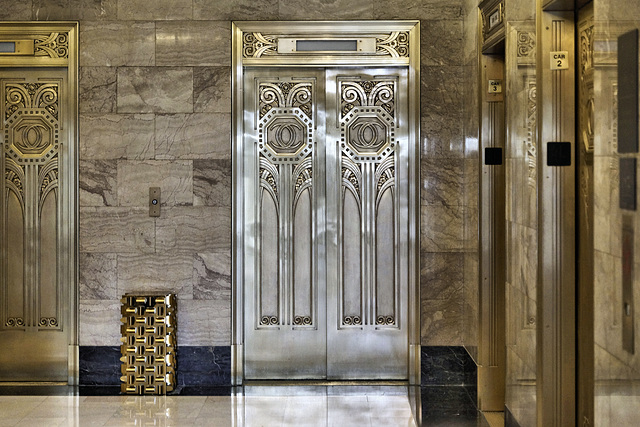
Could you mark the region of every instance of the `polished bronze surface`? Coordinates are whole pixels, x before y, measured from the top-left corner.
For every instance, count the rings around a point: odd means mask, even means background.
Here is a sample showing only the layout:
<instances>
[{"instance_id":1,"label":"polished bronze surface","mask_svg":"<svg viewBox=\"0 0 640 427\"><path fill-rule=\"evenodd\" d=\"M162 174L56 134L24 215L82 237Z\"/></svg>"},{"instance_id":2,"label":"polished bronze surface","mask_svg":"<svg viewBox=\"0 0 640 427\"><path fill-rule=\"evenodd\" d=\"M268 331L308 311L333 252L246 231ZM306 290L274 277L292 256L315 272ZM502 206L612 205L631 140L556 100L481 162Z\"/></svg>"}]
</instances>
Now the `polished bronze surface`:
<instances>
[{"instance_id":1,"label":"polished bronze surface","mask_svg":"<svg viewBox=\"0 0 640 427\"><path fill-rule=\"evenodd\" d=\"M125 294L121 300L122 304L122 322L121 369L122 377L121 392L128 394L165 394L174 390L176 383L177 321L177 300L175 294L153 294L137 295Z\"/></svg>"},{"instance_id":2,"label":"polished bronze surface","mask_svg":"<svg viewBox=\"0 0 640 427\"><path fill-rule=\"evenodd\" d=\"M0 105L0 117L2 121L2 138L0 164L4 177L0 185L1 204L0 209L1 248L0 273L0 338L7 349L0 357L0 381L67 381L73 384L77 379L76 257L77 105L77 23L3 23L0 27L0 41L14 43L13 52L4 52L0 57L0 89L3 101Z\"/></svg>"}]
</instances>

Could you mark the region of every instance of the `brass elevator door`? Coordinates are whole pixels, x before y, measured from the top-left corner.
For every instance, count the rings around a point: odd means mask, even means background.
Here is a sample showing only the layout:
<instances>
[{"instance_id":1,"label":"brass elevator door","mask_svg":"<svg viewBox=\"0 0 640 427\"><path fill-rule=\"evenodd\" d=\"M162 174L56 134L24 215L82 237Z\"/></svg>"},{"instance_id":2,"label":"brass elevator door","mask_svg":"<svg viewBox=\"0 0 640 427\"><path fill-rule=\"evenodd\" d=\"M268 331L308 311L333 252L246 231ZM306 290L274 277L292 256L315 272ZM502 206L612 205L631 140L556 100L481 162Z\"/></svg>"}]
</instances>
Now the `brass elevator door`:
<instances>
[{"instance_id":1,"label":"brass elevator door","mask_svg":"<svg viewBox=\"0 0 640 427\"><path fill-rule=\"evenodd\" d=\"M245 239L242 243L246 262L244 272L244 375L246 379L408 379L408 255L409 249L408 202L408 120L407 67L367 68L282 68L245 68L243 160Z\"/></svg>"},{"instance_id":2,"label":"brass elevator door","mask_svg":"<svg viewBox=\"0 0 640 427\"><path fill-rule=\"evenodd\" d=\"M70 195L62 179L67 173L66 148L69 144L69 129L64 124L68 113L67 70L63 68L0 69L0 88L2 95L0 114L2 120L0 165L4 173L0 188L1 202L0 209L1 247L0 278L0 340L2 347L0 354L0 381L68 381L68 288L68 281L63 267L69 248L64 244L68 229L64 206Z\"/></svg>"}]
</instances>

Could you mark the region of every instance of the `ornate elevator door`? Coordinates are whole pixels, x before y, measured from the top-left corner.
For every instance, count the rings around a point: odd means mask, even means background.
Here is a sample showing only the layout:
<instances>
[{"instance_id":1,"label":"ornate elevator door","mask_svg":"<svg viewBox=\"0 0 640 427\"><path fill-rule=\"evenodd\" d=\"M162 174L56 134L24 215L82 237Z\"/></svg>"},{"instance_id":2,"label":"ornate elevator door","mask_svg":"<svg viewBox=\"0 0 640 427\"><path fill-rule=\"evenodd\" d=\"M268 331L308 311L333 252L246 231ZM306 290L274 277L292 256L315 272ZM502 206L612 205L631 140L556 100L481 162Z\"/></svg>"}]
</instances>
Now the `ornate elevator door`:
<instances>
[{"instance_id":1,"label":"ornate elevator door","mask_svg":"<svg viewBox=\"0 0 640 427\"><path fill-rule=\"evenodd\" d=\"M243 159L245 242L244 298L245 321L244 376L248 379L408 379L409 349L408 327L409 179L407 67L367 68L245 68Z\"/></svg>"},{"instance_id":2,"label":"ornate elevator door","mask_svg":"<svg viewBox=\"0 0 640 427\"><path fill-rule=\"evenodd\" d=\"M3 178L0 182L0 341L0 381L47 381L75 383L77 377L76 276L76 162L75 157L77 142L77 24L7 23L0 26L0 92L0 166Z\"/></svg>"}]
</instances>

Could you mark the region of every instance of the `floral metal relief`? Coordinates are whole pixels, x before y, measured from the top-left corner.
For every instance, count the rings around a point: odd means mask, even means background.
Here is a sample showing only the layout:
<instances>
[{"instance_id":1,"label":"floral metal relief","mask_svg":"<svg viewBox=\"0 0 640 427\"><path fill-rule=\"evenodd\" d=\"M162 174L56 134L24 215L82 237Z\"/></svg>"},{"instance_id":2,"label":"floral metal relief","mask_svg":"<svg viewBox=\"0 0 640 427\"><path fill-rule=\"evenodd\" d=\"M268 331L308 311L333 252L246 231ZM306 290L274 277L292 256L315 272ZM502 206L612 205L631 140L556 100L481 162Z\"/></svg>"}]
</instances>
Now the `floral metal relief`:
<instances>
[{"instance_id":1,"label":"floral metal relief","mask_svg":"<svg viewBox=\"0 0 640 427\"><path fill-rule=\"evenodd\" d=\"M388 55L395 58L402 57L409 57L409 32L392 32L389 36L376 38L376 50L377 54Z\"/></svg>"},{"instance_id":2,"label":"floral metal relief","mask_svg":"<svg viewBox=\"0 0 640 427\"><path fill-rule=\"evenodd\" d=\"M530 57L535 55L535 35L529 32L523 31L517 31L517 57Z\"/></svg>"},{"instance_id":3,"label":"floral metal relief","mask_svg":"<svg viewBox=\"0 0 640 427\"><path fill-rule=\"evenodd\" d=\"M43 36L35 39L35 56L47 56L53 58L69 58L69 33L60 33L54 32L47 36Z\"/></svg>"},{"instance_id":4,"label":"floral metal relief","mask_svg":"<svg viewBox=\"0 0 640 427\"><path fill-rule=\"evenodd\" d=\"M243 46L242 50L244 58L260 58L264 56L273 56L278 55L278 39L281 35L267 35L257 32L249 32L243 34ZM409 57L409 32L403 32L398 31L376 37L376 55L389 56L393 58Z\"/></svg>"}]
</instances>

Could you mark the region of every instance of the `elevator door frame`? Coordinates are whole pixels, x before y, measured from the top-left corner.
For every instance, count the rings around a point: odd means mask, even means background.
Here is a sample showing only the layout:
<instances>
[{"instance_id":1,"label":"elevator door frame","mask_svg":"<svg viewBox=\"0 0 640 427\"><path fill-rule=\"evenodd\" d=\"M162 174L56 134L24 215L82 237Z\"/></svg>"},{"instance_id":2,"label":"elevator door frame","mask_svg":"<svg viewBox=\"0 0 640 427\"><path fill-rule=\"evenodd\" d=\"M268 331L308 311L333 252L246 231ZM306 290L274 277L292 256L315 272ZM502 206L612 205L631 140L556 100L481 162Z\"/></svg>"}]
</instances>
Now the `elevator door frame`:
<instances>
[{"instance_id":1,"label":"elevator door frame","mask_svg":"<svg viewBox=\"0 0 640 427\"><path fill-rule=\"evenodd\" d=\"M0 53L0 68L5 69L9 72L13 69L48 70L59 70L64 76L59 104L61 136L58 169L59 215L57 233L58 260L57 265L57 286L61 286L58 324L53 326L66 336L67 348L61 351L66 354L66 379L63 373L59 378L70 385L77 385L79 373L78 320L78 258L77 254L78 216L77 194L78 188L78 22L3 22L0 26L0 42L15 42L15 53ZM43 381L39 377L25 376L21 381ZM40 333L48 333L40 328Z\"/></svg>"},{"instance_id":2,"label":"elevator door frame","mask_svg":"<svg viewBox=\"0 0 640 427\"><path fill-rule=\"evenodd\" d=\"M245 67L311 67L324 68L347 67L406 67L408 76L408 127L409 160L408 169L408 257L408 313L406 313L408 326L408 365L407 381L412 384L420 384L420 318L419 265L419 77L419 21L342 21L338 22L233 22L232 27L232 147L234 159L232 176L233 198L233 226L232 247L233 255L232 278L232 323L231 338L232 342L231 367L233 384L242 384L245 378L244 365L245 296L243 279L246 266L245 239L251 238L244 226L244 216L245 208L243 159L244 117L243 102L244 90L243 83ZM348 53L333 51L311 52L297 52L293 49L284 49L285 43L295 44L296 40L323 40L358 41L358 50Z\"/></svg>"}]
</instances>

